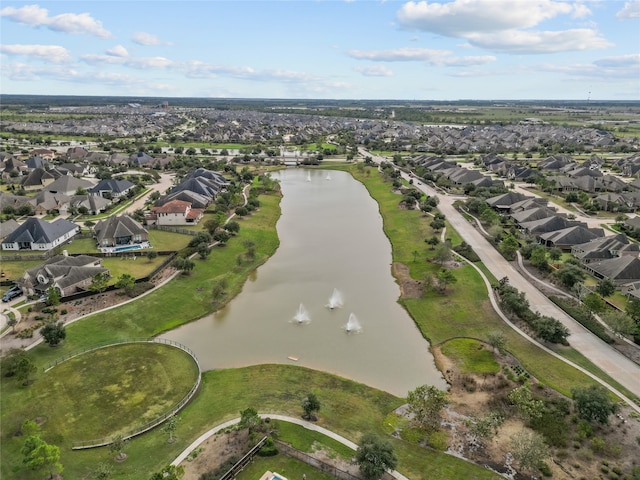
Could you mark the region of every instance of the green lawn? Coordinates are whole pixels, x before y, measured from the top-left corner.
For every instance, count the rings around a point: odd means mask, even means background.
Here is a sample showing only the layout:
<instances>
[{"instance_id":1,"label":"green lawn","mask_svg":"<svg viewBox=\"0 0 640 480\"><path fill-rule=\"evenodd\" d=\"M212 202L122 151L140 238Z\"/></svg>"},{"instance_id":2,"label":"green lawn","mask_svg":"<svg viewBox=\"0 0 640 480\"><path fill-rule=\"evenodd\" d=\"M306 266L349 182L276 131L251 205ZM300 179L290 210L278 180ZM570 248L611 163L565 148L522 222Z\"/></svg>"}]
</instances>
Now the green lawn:
<instances>
[{"instance_id":1,"label":"green lawn","mask_svg":"<svg viewBox=\"0 0 640 480\"><path fill-rule=\"evenodd\" d=\"M3 416L3 424L17 429L16 419L46 418L46 428L59 447L66 449L71 448L72 442L113 436L118 433L123 433L157 418L178 403L190 390L196 382L198 373L197 367L191 356L179 349L162 344L150 344L139 343L114 346L86 353L62 363L45 373L38 374L37 380L32 386L3 389L3 408L12 412L11 417Z\"/></svg>"},{"instance_id":2,"label":"green lawn","mask_svg":"<svg viewBox=\"0 0 640 480\"><path fill-rule=\"evenodd\" d=\"M469 265L453 270L458 282L449 286L445 295L430 292L421 298L409 298L401 300L425 337L435 345L457 337L468 337L486 341L489 332L502 331L507 339L506 350L518 358L521 364L541 382L566 395L570 395L570 390L575 386L585 386L593 384L593 380L578 370L551 356L525 339L505 324L493 309L489 301L485 284L478 273ZM426 274L435 272L440 266L427 261L414 262L412 252L417 250L423 259L432 257L433 253L423 241L435 234L429 226L431 217L425 217L420 211L409 211L398 208L401 197L391 191L391 185L371 168L368 175L358 172L353 166L337 167L349 171L365 185L371 195L378 202L384 222L384 229L392 244L393 261L409 265L411 277L421 280ZM447 235L455 246L460 237L447 225Z\"/></svg>"},{"instance_id":3,"label":"green lawn","mask_svg":"<svg viewBox=\"0 0 640 480\"><path fill-rule=\"evenodd\" d=\"M473 339L463 338L449 340L441 346L442 353L455 361L459 366L463 373L478 374L490 374L500 372L500 366L495 360L493 352L485 347L485 345Z\"/></svg>"},{"instance_id":4,"label":"green lawn","mask_svg":"<svg viewBox=\"0 0 640 480\"><path fill-rule=\"evenodd\" d=\"M316 469L302 462L282 454L279 454L273 457L262 457L256 456L249 465L236 476L236 480L257 480L267 471L275 472L289 480L301 480L304 474L308 480L332 480L336 478Z\"/></svg>"}]
</instances>

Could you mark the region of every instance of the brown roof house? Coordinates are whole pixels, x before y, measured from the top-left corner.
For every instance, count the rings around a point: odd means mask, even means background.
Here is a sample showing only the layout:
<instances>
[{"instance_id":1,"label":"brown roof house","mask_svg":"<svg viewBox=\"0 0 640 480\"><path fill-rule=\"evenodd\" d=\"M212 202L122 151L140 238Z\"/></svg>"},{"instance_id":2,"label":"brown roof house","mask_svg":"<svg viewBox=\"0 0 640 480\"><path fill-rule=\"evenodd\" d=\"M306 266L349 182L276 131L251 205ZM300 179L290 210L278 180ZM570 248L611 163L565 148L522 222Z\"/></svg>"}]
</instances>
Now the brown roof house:
<instances>
[{"instance_id":1,"label":"brown roof house","mask_svg":"<svg viewBox=\"0 0 640 480\"><path fill-rule=\"evenodd\" d=\"M37 267L27 270L22 278L17 281L27 295L43 294L51 287L56 288L62 297L68 296L86 290L96 275L104 273L109 274L109 269L102 266L100 258L84 255L74 256L56 255Z\"/></svg>"},{"instance_id":2,"label":"brown roof house","mask_svg":"<svg viewBox=\"0 0 640 480\"><path fill-rule=\"evenodd\" d=\"M181 200L172 200L161 206L153 207L151 213L148 217L148 221L154 222L159 225L184 225L197 224L204 214L204 209L200 209L192 208L192 203Z\"/></svg>"}]
</instances>

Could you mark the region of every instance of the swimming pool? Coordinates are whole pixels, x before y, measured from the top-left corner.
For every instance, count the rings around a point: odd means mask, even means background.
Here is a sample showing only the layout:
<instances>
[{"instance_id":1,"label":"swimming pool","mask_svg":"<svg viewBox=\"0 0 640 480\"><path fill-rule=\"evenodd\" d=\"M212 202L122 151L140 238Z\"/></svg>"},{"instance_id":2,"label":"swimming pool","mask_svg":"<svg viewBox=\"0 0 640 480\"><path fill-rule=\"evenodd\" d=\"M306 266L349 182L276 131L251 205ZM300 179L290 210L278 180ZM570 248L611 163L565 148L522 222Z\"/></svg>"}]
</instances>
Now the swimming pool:
<instances>
[{"instance_id":1,"label":"swimming pool","mask_svg":"<svg viewBox=\"0 0 640 480\"><path fill-rule=\"evenodd\" d=\"M117 252L127 251L134 250L138 250L143 248L143 246L139 244L136 244L132 245L128 245L118 246L114 248L114 251Z\"/></svg>"}]
</instances>

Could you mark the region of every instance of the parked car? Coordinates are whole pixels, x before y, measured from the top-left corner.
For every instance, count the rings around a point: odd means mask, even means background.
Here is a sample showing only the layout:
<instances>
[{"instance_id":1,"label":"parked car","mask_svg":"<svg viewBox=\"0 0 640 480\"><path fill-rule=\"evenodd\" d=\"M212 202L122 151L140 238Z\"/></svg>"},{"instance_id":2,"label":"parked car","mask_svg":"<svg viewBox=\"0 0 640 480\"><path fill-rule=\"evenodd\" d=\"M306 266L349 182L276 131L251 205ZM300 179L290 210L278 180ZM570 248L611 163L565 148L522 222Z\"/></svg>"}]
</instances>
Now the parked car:
<instances>
[{"instance_id":1,"label":"parked car","mask_svg":"<svg viewBox=\"0 0 640 480\"><path fill-rule=\"evenodd\" d=\"M4 302L9 302L14 299L22 295L23 293L20 287L16 285L12 287L3 295L2 300Z\"/></svg>"}]
</instances>

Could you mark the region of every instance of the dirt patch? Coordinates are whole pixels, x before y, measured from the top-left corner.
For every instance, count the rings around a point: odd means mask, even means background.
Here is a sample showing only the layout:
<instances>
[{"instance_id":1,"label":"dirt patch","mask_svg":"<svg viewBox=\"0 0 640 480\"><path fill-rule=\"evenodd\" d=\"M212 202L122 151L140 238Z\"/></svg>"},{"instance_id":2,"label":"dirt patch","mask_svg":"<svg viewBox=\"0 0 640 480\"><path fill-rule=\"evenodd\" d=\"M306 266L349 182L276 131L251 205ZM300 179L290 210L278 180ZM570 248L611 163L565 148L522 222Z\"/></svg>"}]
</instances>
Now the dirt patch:
<instances>
[{"instance_id":1,"label":"dirt patch","mask_svg":"<svg viewBox=\"0 0 640 480\"><path fill-rule=\"evenodd\" d=\"M450 385L449 397L450 403L443 416L442 424L448 435L448 453L485 465L513 479L532 478L515 472L517 466L511 454L511 439L514 434L530 427L517 414L507 399L508 393L522 384L515 375L523 370L515 358L508 355L494 355L501 367L501 372L490 375L473 375L461 373L454 361L442 353L439 347L433 347L433 351L437 365ZM580 421L572 411L567 417L567 441L564 447L553 447L546 463L555 479L612 478L602 474L606 471L615 475L615 469L629 476L633 467L637 465L637 440L640 436L640 418L633 415L630 408L623 406L618 414L610 416L609 426L595 426L586 434L579 434ZM469 428L475 420L491 413L500 413L506 419L493 437L483 440L476 438ZM547 400L564 399L562 395L538 383L536 379L529 376L530 388L536 398ZM622 474L614 478L624 478Z\"/></svg>"},{"instance_id":2,"label":"dirt patch","mask_svg":"<svg viewBox=\"0 0 640 480\"><path fill-rule=\"evenodd\" d=\"M235 456L239 459L249 450L248 438L248 429L241 430L232 430L227 433L222 432L212 436L200 445L195 451L200 451L195 458L189 458L180 464L185 468L185 474L182 480L198 480L202 474L215 470L228 459Z\"/></svg>"},{"instance_id":3,"label":"dirt patch","mask_svg":"<svg viewBox=\"0 0 640 480\"><path fill-rule=\"evenodd\" d=\"M396 279L400 287L401 293L401 298L420 298L423 293L423 287L422 282L411 278L408 266L399 262L394 262L392 265L392 274Z\"/></svg>"}]
</instances>

